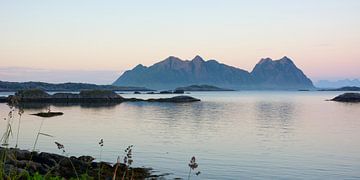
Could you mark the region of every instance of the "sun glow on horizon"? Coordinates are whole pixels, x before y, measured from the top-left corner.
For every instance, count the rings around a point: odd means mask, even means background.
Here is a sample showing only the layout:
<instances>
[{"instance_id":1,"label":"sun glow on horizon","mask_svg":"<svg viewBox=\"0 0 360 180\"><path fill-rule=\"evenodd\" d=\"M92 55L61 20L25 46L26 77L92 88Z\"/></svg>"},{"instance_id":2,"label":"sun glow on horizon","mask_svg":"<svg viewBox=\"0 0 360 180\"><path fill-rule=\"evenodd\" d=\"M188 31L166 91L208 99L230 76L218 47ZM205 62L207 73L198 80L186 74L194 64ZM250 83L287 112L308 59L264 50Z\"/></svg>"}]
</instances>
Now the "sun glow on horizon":
<instances>
[{"instance_id":1,"label":"sun glow on horizon","mask_svg":"<svg viewBox=\"0 0 360 180\"><path fill-rule=\"evenodd\" d=\"M144 1L133 2L113 1L102 3L95 1L67 1L28 2L24 1L0 1L0 56L1 62L0 67L20 67L46 69L100 71L100 70L121 72L132 68L138 64L149 66L171 55L184 59L192 59L195 55L199 55L206 59L214 59L226 64L250 71L261 58L268 57L275 59L287 56L294 60L295 64L305 72L309 77L317 79L326 78L360 78L360 51L357 50L360 43L360 20L355 17L360 17L360 1L350 0L345 2L333 1L315 1L288 2L276 0L266 1L204 1L206 0L173 2L157 0L152 2Z\"/></svg>"}]
</instances>

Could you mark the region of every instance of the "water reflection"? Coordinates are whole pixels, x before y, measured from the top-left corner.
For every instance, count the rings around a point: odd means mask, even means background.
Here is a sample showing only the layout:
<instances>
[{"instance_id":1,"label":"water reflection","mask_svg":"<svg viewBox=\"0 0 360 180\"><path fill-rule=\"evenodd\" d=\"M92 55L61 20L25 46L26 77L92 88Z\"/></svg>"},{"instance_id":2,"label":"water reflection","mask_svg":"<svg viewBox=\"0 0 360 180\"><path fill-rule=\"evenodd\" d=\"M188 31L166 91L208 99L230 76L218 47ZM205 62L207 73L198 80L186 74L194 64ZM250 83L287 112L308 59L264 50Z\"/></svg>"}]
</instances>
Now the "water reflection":
<instances>
[{"instance_id":1,"label":"water reflection","mask_svg":"<svg viewBox=\"0 0 360 180\"><path fill-rule=\"evenodd\" d=\"M22 108L26 110L40 110L47 109L50 107L60 107L58 108L65 107L78 107L76 106L83 108L92 108L99 109L103 108L107 109L112 108L116 108L114 107L118 105L121 103L21 103L18 105L17 106Z\"/></svg>"},{"instance_id":2,"label":"water reflection","mask_svg":"<svg viewBox=\"0 0 360 180\"><path fill-rule=\"evenodd\" d=\"M261 137L263 141L272 141L280 139L281 140L286 140L292 132L294 128L294 118L296 115L295 105L292 101L285 102L281 102L283 101L277 102L260 101L255 103L255 119L257 123L257 131L258 131L257 135ZM278 137L274 137L274 135L278 135Z\"/></svg>"},{"instance_id":3,"label":"water reflection","mask_svg":"<svg viewBox=\"0 0 360 180\"><path fill-rule=\"evenodd\" d=\"M289 179L293 178L306 179L359 179L360 155L360 142L358 138L360 134L360 109L358 105L330 102L324 100L337 94L337 92L237 92L225 93L213 92L215 93L194 94L203 101L186 104L135 102L126 102L116 105L109 105L90 107L83 105L51 105L51 110L64 112L64 115L45 120L43 132L53 135L68 148L69 153L76 156L87 155L98 157L99 151L97 142L101 139L105 140L103 159L112 163L128 144L134 144L135 166L142 166L151 167L162 173L174 173L169 179L180 177L187 177L188 170L187 166L189 158L194 155L198 158L202 174L194 179L249 179L253 178L262 179ZM33 110L26 110L21 122L20 147L26 149L32 146L38 129L41 122L41 118L29 115ZM51 139L44 137L39 140L38 148L42 151L59 153ZM1 117L6 117L9 110L8 106L0 103L0 111ZM5 127L5 121L0 120L0 135ZM14 121L14 127L18 126Z\"/></svg>"}]
</instances>

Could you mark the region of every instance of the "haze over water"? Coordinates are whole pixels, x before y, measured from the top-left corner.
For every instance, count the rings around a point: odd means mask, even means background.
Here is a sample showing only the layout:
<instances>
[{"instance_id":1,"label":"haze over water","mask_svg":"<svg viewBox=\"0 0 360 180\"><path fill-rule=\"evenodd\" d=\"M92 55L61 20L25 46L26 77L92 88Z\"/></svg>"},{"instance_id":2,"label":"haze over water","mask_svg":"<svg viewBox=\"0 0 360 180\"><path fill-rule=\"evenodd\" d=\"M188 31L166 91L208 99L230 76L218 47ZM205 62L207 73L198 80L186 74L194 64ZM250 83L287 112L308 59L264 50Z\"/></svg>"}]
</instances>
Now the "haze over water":
<instances>
[{"instance_id":1,"label":"haze over water","mask_svg":"<svg viewBox=\"0 0 360 180\"><path fill-rule=\"evenodd\" d=\"M188 171L188 162L193 155L197 157L201 174L197 179L360 179L360 173L360 130L360 104L341 103L325 101L343 92L301 92L279 91L239 91L237 92L211 92L191 93L191 95L202 100L201 102L182 104L163 103L129 102L117 105L104 107L74 106L51 106L51 110L64 112L63 116L45 119L42 132L54 135L54 139L41 136L39 142L37 150L60 153L53 141L58 141L64 144L67 151L70 155L90 155L99 158L98 140L104 139L103 161L115 162L118 155L123 156L123 150L130 144L134 145L134 166L142 166L154 168L159 173L171 173L168 178L179 177L186 178ZM20 148L31 149L42 118L29 115L41 109L26 109L22 119L20 138ZM0 104L0 117L6 117L9 109L6 104ZM157 97L164 97L169 95L135 95L142 98ZM1 133L4 129L5 121L0 121ZM136 96L129 94L121 96L129 97ZM17 120L12 126L17 127Z\"/></svg>"}]
</instances>

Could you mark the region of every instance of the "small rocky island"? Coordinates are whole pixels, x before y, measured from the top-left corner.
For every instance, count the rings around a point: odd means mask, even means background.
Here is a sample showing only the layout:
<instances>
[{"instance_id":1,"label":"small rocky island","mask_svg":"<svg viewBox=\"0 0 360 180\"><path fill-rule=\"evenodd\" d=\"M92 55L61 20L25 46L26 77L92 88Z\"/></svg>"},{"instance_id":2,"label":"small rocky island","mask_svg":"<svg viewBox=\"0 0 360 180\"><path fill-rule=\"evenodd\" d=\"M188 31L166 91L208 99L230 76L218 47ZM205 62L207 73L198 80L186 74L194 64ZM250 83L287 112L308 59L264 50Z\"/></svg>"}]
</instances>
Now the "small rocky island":
<instances>
[{"instance_id":1,"label":"small rocky island","mask_svg":"<svg viewBox=\"0 0 360 180\"><path fill-rule=\"evenodd\" d=\"M344 102L359 103L360 101L360 93L345 93L343 94L338 96L330 100L340 102Z\"/></svg>"},{"instance_id":2,"label":"small rocky island","mask_svg":"<svg viewBox=\"0 0 360 180\"><path fill-rule=\"evenodd\" d=\"M321 89L318 91L360 91L360 87L354 86L346 86L344 87L332 89Z\"/></svg>"},{"instance_id":3,"label":"small rocky island","mask_svg":"<svg viewBox=\"0 0 360 180\"><path fill-rule=\"evenodd\" d=\"M188 96L177 96L169 98L147 99L129 98L125 98L121 96L113 91L107 90L84 90L79 93L56 93L51 95L46 92L42 90L36 89L32 89L30 90L22 90L15 93L15 95L11 95L6 98L2 98L0 102L6 102L10 103L15 100L20 103L111 103L132 102L136 102L140 101L149 102L164 102L181 103L196 102L201 100Z\"/></svg>"},{"instance_id":4,"label":"small rocky island","mask_svg":"<svg viewBox=\"0 0 360 180\"><path fill-rule=\"evenodd\" d=\"M183 87L179 87L174 90L177 91L233 91L235 90L222 88L216 86L208 85L191 85L189 86Z\"/></svg>"}]
</instances>

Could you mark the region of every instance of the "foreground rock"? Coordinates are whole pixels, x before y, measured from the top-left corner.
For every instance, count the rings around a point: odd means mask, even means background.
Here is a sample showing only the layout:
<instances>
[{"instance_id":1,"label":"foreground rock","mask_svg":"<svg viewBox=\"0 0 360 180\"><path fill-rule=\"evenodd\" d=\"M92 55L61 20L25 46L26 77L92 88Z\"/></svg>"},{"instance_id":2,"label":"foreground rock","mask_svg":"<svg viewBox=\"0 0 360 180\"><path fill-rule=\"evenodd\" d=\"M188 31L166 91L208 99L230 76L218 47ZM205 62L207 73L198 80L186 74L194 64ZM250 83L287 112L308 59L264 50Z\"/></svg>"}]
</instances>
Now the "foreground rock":
<instances>
[{"instance_id":1,"label":"foreground rock","mask_svg":"<svg viewBox=\"0 0 360 180\"><path fill-rule=\"evenodd\" d=\"M360 102L360 93L345 93L343 94L338 96L332 99L332 101L343 102Z\"/></svg>"},{"instance_id":2,"label":"foreground rock","mask_svg":"<svg viewBox=\"0 0 360 180\"><path fill-rule=\"evenodd\" d=\"M74 178L78 175L81 176L85 174L89 177L94 177L98 178L98 174L100 171L100 179L112 179L117 165L104 162L94 162L94 158L89 156L72 157L68 157L60 155L42 152L40 153L16 149L5 149L0 147L0 155L6 154L6 159L4 167L5 173L7 175L16 175L22 174L24 177L19 179L26 179L27 174L31 176L37 173L48 176L47 178L58 176L67 179ZM126 170L126 179L155 179L159 176L151 175L151 168L126 168L125 164L119 164L116 175L116 179L121 179ZM7 177L0 177L0 179L5 178Z\"/></svg>"},{"instance_id":3,"label":"foreground rock","mask_svg":"<svg viewBox=\"0 0 360 180\"><path fill-rule=\"evenodd\" d=\"M133 101L158 102L171 102L178 103L183 102L183 103L200 101L201 100L188 96L179 96L168 98L148 99L148 100L133 98L124 98L116 93L112 91L104 90L90 90L82 91L78 94L72 93L58 93L51 95L44 91L36 89L32 90L25 90L19 91L13 95L6 98L5 102L11 103L15 101L21 103L117 103Z\"/></svg>"}]
</instances>

